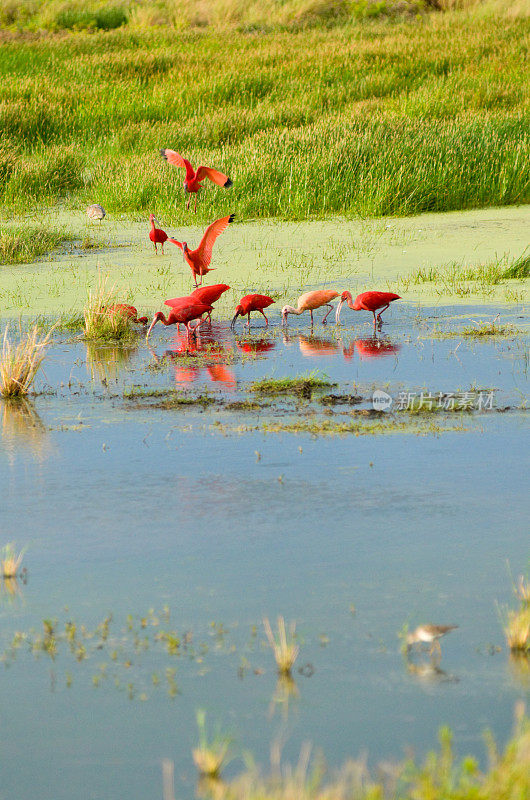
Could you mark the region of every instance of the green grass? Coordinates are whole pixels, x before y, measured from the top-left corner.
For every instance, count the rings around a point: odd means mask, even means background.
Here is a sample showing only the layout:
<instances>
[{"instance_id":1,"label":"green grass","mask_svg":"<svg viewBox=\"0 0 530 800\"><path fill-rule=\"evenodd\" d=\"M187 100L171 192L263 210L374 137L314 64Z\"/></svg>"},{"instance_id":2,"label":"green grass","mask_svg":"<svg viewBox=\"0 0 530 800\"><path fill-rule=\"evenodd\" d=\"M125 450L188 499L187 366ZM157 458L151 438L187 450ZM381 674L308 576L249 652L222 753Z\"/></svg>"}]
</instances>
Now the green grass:
<instances>
[{"instance_id":1,"label":"green grass","mask_svg":"<svg viewBox=\"0 0 530 800\"><path fill-rule=\"evenodd\" d=\"M73 237L63 231L38 225L30 225L26 227L6 226L0 231L0 264L8 264L31 263L37 258L48 253L67 241L71 241Z\"/></svg>"},{"instance_id":2,"label":"green grass","mask_svg":"<svg viewBox=\"0 0 530 800\"><path fill-rule=\"evenodd\" d=\"M378 773L371 774L364 759L347 762L339 772L329 774L318 760L308 766L309 752L306 748L300 756L298 767L277 769L269 776L264 776L255 769L250 769L228 782L216 796L225 800L338 800L349 798L357 800L501 800L520 800L530 795L530 772L528 765L530 750L530 722L524 714L524 706L521 702L516 709L517 721L515 733L503 751L499 751L490 734L486 738L489 754L489 765L483 772L475 759L470 756L459 758L455 755L450 728L441 728L439 736L439 747L428 754L422 763L411 757L405 763L392 765L387 762Z\"/></svg>"},{"instance_id":3,"label":"green grass","mask_svg":"<svg viewBox=\"0 0 530 800\"><path fill-rule=\"evenodd\" d=\"M285 378L275 379L270 377L251 383L249 388L252 392L267 395L298 395L303 397L310 398L314 390L319 390L332 388L335 384L318 377L317 373L313 372L306 375L297 376L292 378Z\"/></svg>"},{"instance_id":4,"label":"green grass","mask_svg":"<svg viewBox=\"0 0 530 800\"><path fill-rule=\"evenodd\" d=\"M122 4L40 3L34 0L36 27L93 28L94 33L76 32L56 37L6 36L0 49L0 204L19 213L61 199L77 209L95 201L102 203L109 216L159 214L171 225L192 217L184 212L183 175L159 158L159 147L174 147L196 163L213 164L230 175L235 185L228 192L207 184L194 223L231 211L241 220L258 217L302 219L307 217L397 215L528 202L530 195L529 124L525 64L527 23L522 13L504 13L502 4L482 9L357 21L359 9L389 9L391 4L340 0L289 0L285 3L245 4L212 2L198 5L190 2ZM4 23L14 30L31 28L28 4L2 0ZM126 14L128 26L97 32L118 22ZM96 20L97 14L108 14L107 22ZM49 26L38 16L51 15Z\"/></svg>"},{"instance_id":5,"label":"green grass","mask_svg":"<svg viewBox=\"0 0 530 800\"><path fill-rule=\"evenodd\" d=\"M511 257L507 254L490 262L484 264L470 265L458 262L454 262L437 267L419 268L408 275L398 279L397 283L405 292L412 286L418 286L424 284L435 284L435 291L440 295L454 295L462 297L476 293L484 295L492 294L496 285L503 284L505 280L516 279L522 280L530 276L530 255L525 251L518 258Z\"/></svg>"}]
</instances>

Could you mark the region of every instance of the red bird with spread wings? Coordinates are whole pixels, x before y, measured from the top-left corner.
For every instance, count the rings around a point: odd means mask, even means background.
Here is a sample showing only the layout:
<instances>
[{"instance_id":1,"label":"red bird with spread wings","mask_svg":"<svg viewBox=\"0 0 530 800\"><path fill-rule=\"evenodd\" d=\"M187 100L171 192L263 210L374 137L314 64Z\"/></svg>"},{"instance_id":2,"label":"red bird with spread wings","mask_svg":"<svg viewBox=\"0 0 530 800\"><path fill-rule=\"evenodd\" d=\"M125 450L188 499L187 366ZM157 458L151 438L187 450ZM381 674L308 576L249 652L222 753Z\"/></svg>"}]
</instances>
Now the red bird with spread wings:
<instances>
[{"instance_id":1,"label":"red bird with spread wings","mask_svg":"<svg viewBox=\"0 0 530 800\"><path fill-rule=\"evenodd\" d=\"M198 247L194 250L190 250L186 242L180 242L172 238L168 240L182 249L185 262L188 264L193 274L196 288L202 283L202 277L212 270L209 266L211 259L213 246L218 236L225 230L229 223L233 222L235 215L231 215L221 218L209 225L204 234ZM201 279L200 284L196 281L199 275Z\"/></svg>"},{"instance_id":2,"label":"red bird with spread wings","mask_svg":"<svg viewBox=\"0 0 530 800\"><path fill-rule=\"evenodd\" d=\"M186 169L186 176L184 182L184 190L187 195L195 193L195 213L197 204L197 194L201 188L201 182L207 178L221 187L228 188L232 186L232 182L230 178L216 169L204 166L199 166L195 172L190 162L175 151L170 149L161 149L160 153L168 163ZM191 198L189 197L186 204L186 208L189 209Z\"/></svg>"}]
</instances>

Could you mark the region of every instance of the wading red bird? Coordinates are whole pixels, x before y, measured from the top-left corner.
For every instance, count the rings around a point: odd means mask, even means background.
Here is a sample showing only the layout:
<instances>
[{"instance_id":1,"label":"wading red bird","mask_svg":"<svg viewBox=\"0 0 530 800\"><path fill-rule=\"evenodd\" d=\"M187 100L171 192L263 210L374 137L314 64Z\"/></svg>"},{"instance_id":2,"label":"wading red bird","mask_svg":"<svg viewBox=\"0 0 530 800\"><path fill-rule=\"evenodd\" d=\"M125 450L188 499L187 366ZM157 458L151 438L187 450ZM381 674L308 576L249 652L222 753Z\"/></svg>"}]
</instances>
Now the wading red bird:
<instances>
[{"instance_id":1,"label":"wading red bird","mask_svg":"<svg viewBox=\"0 0 530 800\"><path fill-rule=\"evenodd\" d=\"M157 244L161 244L161 251L163 255L163 249L164 243L168 240L168 236L165 231L155 227L155 216L150 213L149 220L151 224L151 229L149 233L149 239L153 242L156 254L157 252Z\"/></svg>"},{"instance_id":2,"label":"wading red bird","mask_svg":"<svg viewBox=\"0 0 530 800\"><path fill-rule=\"evenodd\" d=\"M106 314L119 314L128 317L131 322L146 325L148 322L148 318L144 316L139 318L137 310L134 306L126 304L116 304L102 309Z\"/></svg>"},{"instance_id":3,"label":"wading red bird","mask_svg":"<svg viewBox=\"0 0 530 800\"><path fill-rule=\"evenodd\" d=\"M190 250L186 242L180 242L172 238L168 240L182 249L184 259L192 271L196 287L198 287L197 277L200 276L202 285L202 277L214 269L209 267L211 260L213 246L218 236L225 230L229 223L233 222L235 215L231 215L218 219L209 225L204 234L198 247L194 250Z\"/></svg>"},{"instance_id":4,"label":"wading red bird","mask_svg":"<svg viewBox=\"0 0 530 800\"><path fill-rule=\"evenodd\" d=\"M213 306L205 303L195 302L190 302L189 304L170 309L167 319L162 312L157 312L154 317L146 336L147 340L155 324L159 321L166 326L182 323L185 325L189 339L190 334L194 334L204 321L202 319L191 329L190 322L201 317L205 314L209 313L213 310Z\"/></svg>"},{"instance_id":5,"label":"wading red bird","mask_svg":"<svg viewBox=\"0 0 530 800\"><path fill-rule=\"evenodd\" d=\"M161 149L160 153L168 163L186 169L186 176L184 182L184 190L186 195L195 194L195 204L194 209L196 213L197 199L197 194L202 187L201 182L207 178L221 187L228 188L232 187L232 181L227 176L215 169L209 167L201 166L195 171L190 162L175 151L170 149ZM191 198L189 197L186 204L186 208L189 209Z\"/></svg>"},{"instance_id":6,"label":"wading red bird","mask_svg":"<svg viewBox=\"0 0 530 800\"><path fill-rule=\"evenodd\" d=\"M374 318L374 327L381 323L381 314L394 300L401 299L399 295L389 292L369 291L362 293L356 297L355 301L352 302L352 296L350 292L344 291L341 296L341 299L336 312L336 323L340 324L340 311L344 302L347 302L348 307L356 311L361 310L372 311ZM376 315L377 309L382 310Z\"/></svg>"},{"instance_id":7,"label":"wading red bird","mask_svg":"<svg viewBox=\"0 0 530 800\"><path fill-rule=\"evenodd\" d=\"M271 297L259 294L252 294L246 296L241 299L240 303L236 306L235 313L230 326L233 329L239 315L248 317L247 326L250 327L250 314L252 311L256 311L262 314L265 319L267 326L268 324L268 320L263 310L275 302Z\"/></svg>"},{"instance_id":8,"label":"wading red bird","mask_svg":"<svg viewBox=\"0 0 530 800\"><path fill-rule=\"evenodd\" d=\"M300 315L305 311L309 309L311 318L311 325L313 325L313 311L318 308L325 306L330 308L322 320L322 324L326 324L327 315L334 309L330 302L334 298L338 297L339 293L333 290L317 290L304 293L298 299L297 304L297 308L287 305L282 308L282 323L286 324L288 313Z\"/></svg>"},{"instance_id":9,"label":"wading red bird","mask_svg":"<svg viewBox=\"0 0 530 800\"><path fill-rule=\"evenodd\" d=\"M218 284L216 285L206 286L195 289L189 296L170 299L165 301L165 305L176 308L192 301L201 302L211 305L219 299L223 293L231 288L225 284ZM209 312L208 318L211 323L211 315Z\"/></svg>"}]
</instances>

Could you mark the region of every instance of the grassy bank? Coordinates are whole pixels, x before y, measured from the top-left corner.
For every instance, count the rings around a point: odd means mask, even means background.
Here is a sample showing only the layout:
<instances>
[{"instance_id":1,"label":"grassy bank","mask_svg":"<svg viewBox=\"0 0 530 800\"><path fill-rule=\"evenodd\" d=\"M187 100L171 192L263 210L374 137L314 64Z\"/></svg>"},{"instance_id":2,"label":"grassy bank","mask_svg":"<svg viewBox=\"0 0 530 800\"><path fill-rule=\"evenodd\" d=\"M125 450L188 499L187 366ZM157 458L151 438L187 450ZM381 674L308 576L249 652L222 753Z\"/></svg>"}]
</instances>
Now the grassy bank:
<instances>
[{"instance_id":1,"label":"grassy bank","mask_svg":"<svg viewBox=\"0 0 530 800\"><path fill-rule=\"evenodd\" d=\"M310 750L305 746L300 756L299 763L293 768L282 768L275 763L270 777L264 777L254 771L249 771L227 783L218 780L199 784L200 796L226 800L327 800L464 800L521 800L529 795L530 789L530 727L522 705L518 709L519 719L514 737L503 752L498 751L492 739L488 736L489 767L482 773L473 757L458 759L453 750L451 733L447 728L440 731L440 748L430 753L422 765L412 758L403 765L382 764L375 776L371 774L364 759L347 763L338 775L326 776L321 759L311 767L309 762Z\"/></svg>"},{"instance_id":2,"label":"grassy bank","mask_svg":"<svg viewBox=\"0 0 530 800\"><path fill-rule=\"evenodd\" d=\"M212 27L175 29L167 26L45 36L9 35L0 47L0 203L16 214L59 199L74 207L98 201L112 214L146 215L151 210L176 223L185 219L181 171L168 166L158 155L159 147L172 147L188 155L194 163L214 164L232 177L235 186L227 192L208 184L203 194L197 221L231 210L241 219L273 216L292 220L336 214L376 216L521 203L530 200L528 99L524 84L527 23L525 16L477 9L359 22L346 17L305 29L279 26L257 33L253 26L235 26L227 33Z\"/></svg>"}]
</instances>

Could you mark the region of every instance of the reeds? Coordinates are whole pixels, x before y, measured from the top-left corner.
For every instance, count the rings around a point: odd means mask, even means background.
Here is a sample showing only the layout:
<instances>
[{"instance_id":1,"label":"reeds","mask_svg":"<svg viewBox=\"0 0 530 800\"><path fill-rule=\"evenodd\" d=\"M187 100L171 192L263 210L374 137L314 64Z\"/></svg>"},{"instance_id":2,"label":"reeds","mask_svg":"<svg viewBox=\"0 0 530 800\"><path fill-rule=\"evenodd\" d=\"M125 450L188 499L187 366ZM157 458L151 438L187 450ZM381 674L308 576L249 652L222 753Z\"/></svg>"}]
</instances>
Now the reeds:
<instances>
[{"instance_id":1,"label":"reeds","mask_svg":"<svg viewBox=\"0 0 530 800\"><path fill-rule=\"evenodd\" d=\"M514 585L514 592L519 604L519 609L509 609L505 611L503 623L507 643L512 653L530 655L530 582L520 575L518 583Z\"/></svg>"},{"instance_id":2,"label":"reeds","mask_svg":"<svg viewBox=\"0 0 530 800\"><path fill-rule=\"evenodd\" d=\"M17 553L15 549L15 543L8 543L1 549L0 562L0 566L2 573L2 577L5 579L11 579L16 578L26 549L24 549Z\"/></svg>"},{"instance_id":3,"label":"reeds","mask_svg":"<svg viewBox=\"0 0 530 800\"><path fill-rule=\"evenodd\" d=\"M299 646L296 642L296 622L291 622L287 630L284 617L280 615L277 619L278 632L276 636L273 632L268 618L264 618L263 623L267 639L275 658L279 674L286 676L290 675L293 666L299 653Z\"/></svg>"},{"instance_id":4,"label":"reeds","mask_svg":"<svg viewBox=\"0 0 530 800\"><path fill-rule=\"evenodd\" d=\"M83 312L84 318L84 330L85 338L91 340L116 342L117 341L127 342L132 340L134 336L128 315L109 310L116 304L116 293L114 288L108 288L108 276L99 276L95 289L89 291L88 298Z\"/></svg>"},{"instance_id":5,"label":"reeds","mask_svg":"<svg viewBox=\"0 0 530 800\"><path fill-rule=\"evenodd\" d=\"M9 326L5 327L0 358L0 394L5 398L15 398L22 397L27 395L44 358L46 348L49 343L52 330L42 337L39 326L35 326L25 334L21 333L20 337L16 343L11 340L9 333Z\"/></svg>"},{"instance_id":6,"label":"reeds","mask_svg":"<svg viewBox=\"0 0 530 800\"><path fill-rule=\"evenodd\" d=\"M208 740L206 728L206 714L204 710L200 709L196 714L197 724L199 732L199 743L197 747L192 750L192 754L194 762L200 774L212 778L218 778L224 765L229 762L229 750L232 739L228 736L219 732L215 734L211 741Z\"/></svg>"},{"instance_id":7,"label":"reeds","mask_svg":"<svg viewBox=\"0 0 530 800\"><path fill-rule=\"evenodd\" d=\"M431 15L426 19L356 25L345 0L296 0L243 3L235 0L183 1L168 4L161 2L124 4L125 9L163 27L141 30L120 29L108 34L96 32L69 37L16 38L0 50L0 65L11 78L0 87L0 124L4 141L0 149L0 197L12 207L32 208L36 203L64 195L70 204L97 200L111 213L139 213L154 209L169 222L183 219L182 176L156 156L157 147L177 145L196 165L199 160L218 166L235 181L229 208L242 219L270 216L291 219L338 214L367 216L396 215L527 202L530 193L525 62L520 58L527 36L527 21L516 13L507 24L502 11L483 14L472 11ZM119 23L119 12L102 17L103 2L95 4L52 2L46 10L57 24L92 28ZM226 196L210 186L200 201L197 222L211 220ZM201 46L194 49L194 67L185 83L177 79L187 62L189 43L199 34ZM201 124L191 115L177 115L177 110L188 105L201 109ZM216 25L232 25L229 41L218 36ZM367 13L393 4L366 1ZM0 0L0 6L23 7L26 3ZM248 37L248 31L268 30L265 36ZM181 31L201 24L201 33Z\"/></svg>"}]
</instances>

